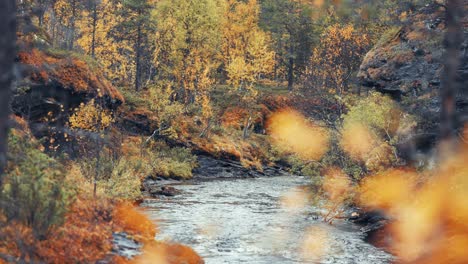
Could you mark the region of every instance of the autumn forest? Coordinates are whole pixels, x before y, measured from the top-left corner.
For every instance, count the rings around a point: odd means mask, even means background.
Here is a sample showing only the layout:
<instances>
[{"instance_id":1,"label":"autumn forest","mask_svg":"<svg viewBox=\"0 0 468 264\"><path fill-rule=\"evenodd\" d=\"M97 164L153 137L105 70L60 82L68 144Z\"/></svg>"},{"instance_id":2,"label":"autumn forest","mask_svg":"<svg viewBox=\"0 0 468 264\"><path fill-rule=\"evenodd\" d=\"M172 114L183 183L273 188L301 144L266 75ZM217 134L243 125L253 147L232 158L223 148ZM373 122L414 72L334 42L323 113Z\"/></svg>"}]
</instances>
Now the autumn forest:
<instances>
[{"instance_id":1,"label":"autumn forest","mask_svg":"<svg viewBox=\"0 0 468 264\"><path fill-rule=\"evenodd\" d=\"M468 263L468 79L468 0L112 0L0 0L0 263L133 263L137 264L310 263Z\"/></svg>"}]
</instances>

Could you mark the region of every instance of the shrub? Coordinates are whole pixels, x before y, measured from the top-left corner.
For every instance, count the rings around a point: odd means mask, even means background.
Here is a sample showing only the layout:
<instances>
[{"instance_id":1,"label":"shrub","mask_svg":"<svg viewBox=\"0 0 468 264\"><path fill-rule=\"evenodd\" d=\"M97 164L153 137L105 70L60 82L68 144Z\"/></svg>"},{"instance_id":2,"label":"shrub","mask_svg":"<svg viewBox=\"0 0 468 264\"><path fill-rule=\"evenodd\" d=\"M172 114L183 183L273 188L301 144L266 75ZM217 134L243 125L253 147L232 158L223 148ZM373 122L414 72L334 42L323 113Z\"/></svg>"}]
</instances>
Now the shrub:
<instances>
[{"instance_id":1,"label":"shrub","mask_svg":"<svg viewBox=\"0 0 468 264\"><path fill-rule=\"evenodd\" d=\"M137 235L137 239L141 241L150 241L154 240L156 233L156 227L152 221L143 213L139 211L133 206L129 202L125 202L118 205L115 209L113 213L113 218L118 230L128 232L133 235Z\"/></svg>"},{"instance_id":2,"label":"shrub","mask_svg":"<svg viewBox=\"0 0 468 264\"><path fill-rule=\"evenodd\" d=\"M192 171L196 164L196 156L191 153L190 149L185 148L181 147L177 147L171 148L166 144L162 142L155 142L150 148L146 149L145 159L147 159L151 167L152 171L151 175L169 178L184 179L188 179L192 177Z\"/></svg>"},{"instance_id":3,"label":"shrub","mask_svg":"<svg viewBox=\"0 0 468 264\"><path fill-rule=\"evenodd\" d=\"M401 111L392 99L373 92L367 97L356 101L349 106L349 111L343 117L343 124L341 132L340 146L349 156L365 165L368 170L373 171L381 170L397 164L399 162L396 150L396 146L402 138L408 134L416 124L413 117Z\"/></svg>"},{"instance_id":4,"label":"shrub","mask_svg":"<svg viewBox=\"0 0 468 264\"><path fill-rule=\"evenodd\" d=\"M128 161L123 158L121 158L113 169L111 176L108 180L103 182L104 187L106 194L110 197L114 199L122 199L131 201L135 201L141 197L141 182L140 178L137 173L135 167L132 163Z\"/></svg>"},{"instance_id":5,"label":"shrub","mask_svg":"<svg viewBox=\"0 0 468 264\"><path fill-rule=\"evenodd\" d=\"M38 248L38 256L46 263L94 263L105 258L112 248L111 237L112 239L112 227L111 223L112 215L112 205L108 203L106 199L92 201L84 199L77 199L67 214L65 223L51 232L48 239L39 243Z\"/></svg>"},{"instance_id":6,"label":"shrub","mask_svg":"<svg viewBox=\"0 0 468 264\"><path fill-rule=\"evenodd\" d=\"M62 185L65 174L63 168L57 161L43 153L40 149L40 144L28 136L22 137L11 133L9 137L9 145L8 162L4 185L0 195L3 202L0 205L2 211L6 217L8 222L16 221L17 222L31 228L36 238L43 238L51 226L59 224L62 222L66 206L69 199L66 188Z\"/></svg>"},{"instance_id":7,"label":"shrub","mask_svg":"<svg viewBox=\"0 0 468 264\"><path fill-rule=\"evenodd\" d=\"M109 127L114 121L112 114L109 110L103 108L103 107L96 103L94 99L85 104L81 103L80 105L70 117L69 119L70 127L76 129L81 129L89 131L101 131Z\"/></svg>"}]
</instances>

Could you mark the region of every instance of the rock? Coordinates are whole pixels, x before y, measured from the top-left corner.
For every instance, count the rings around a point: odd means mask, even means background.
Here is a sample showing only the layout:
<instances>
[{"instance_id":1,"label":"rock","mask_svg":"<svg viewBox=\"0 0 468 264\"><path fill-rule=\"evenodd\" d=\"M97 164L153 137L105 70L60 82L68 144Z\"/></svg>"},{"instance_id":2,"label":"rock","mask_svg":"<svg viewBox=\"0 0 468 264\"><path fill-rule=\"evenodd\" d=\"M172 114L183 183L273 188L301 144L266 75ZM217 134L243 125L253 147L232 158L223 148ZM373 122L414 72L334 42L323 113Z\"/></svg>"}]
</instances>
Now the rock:
<instances>
[{"instance_id":1,"label":"rock","mask_svg":"<svg viewBox=\"0 0 468 264\"><path fill-rule=\"evenodd\" d=\"M155 129L155 124L157 123L154 119L153 114L148 110L142 109L138 109L133 111L129 111L125 110L117 121L117 126L118 124L120 130L130 134L150 136Z\"/></svg>"},{"instance_id":2,"label":"rock","mask_svg":"<svg viewBox=\"0 0 468 264\"><path fill-rule=\"evenodd\" d=\"M97 261L96 264L110 264L115 263L114 257L119 256L123 257L127 260L130 260L142 254L142 249L143 245L130 237L130 235L124 232L116 232L112 234L112 251L108 254L102 259Z\"/></svg>"},{"instance_id":3,"label":"rock","mask_svg":"<svg viewBox=\"0 0 468 264\"><path fill-rule=\"evenodd\" d=\"M198 167L193 170L194 179L205 179L228 178L251 178L269 176L283 176L288 174L280 168L276 167L265 167L262 172L255 170L246 168L242 166L240 162L236 161L221 159L217 159L210 156L200 155L198 158Z\"/></svg>"},{"instance_id":4,"label":"rock","mask_svg":"<svg viewBox=\"0 0 468 264\"><path fill-rule=\"evenodd\" d=\"M113 248L112 252L120 256L122 256L128 259L131 259L141 254L141 251L142 245L136 241L129 237L129 235L123 232L121 233L114 233L113 236Z\"/></svg>"},{"instance_id":5,"label":"rock","mask_svg":"<svg viewBox=\"0 0 468 264\"><path fill-rule=\"evenodd\" d=\"M171 186L156 184L147 181L144 184L146 190L152 197L163 196L172 197L177 195L181 193L181 191Z\"/></svg>"},{"instance_id":6,"label":"rock","mask_svg":"<svg viewBox=\"0 0 468 264\"><path fill-rule=\"evenodd\" d=\"M384 213L380 211L363 211L357 208L352 210L351 210L349 215L348 220L361 226L360 230L365 234L364 240L369 243L381 248L388 248L391 244L391 237L387 231L386 233L386 227L390 224L390 219L386 217Z\"/></svg>"},{"instance_id":7,"label":"rock","mask_svg":"<svg viewBox=\"0 0 468 264\"><path fill-rule=\"evenodd\" d=\"M176 189L176 188L169 186L162 186L159 190L155 192L151 192L152 195L159 195L168 196L170 197L175 196L181 193L181 191Z\"/></svg>"},{"instance_id":8,"label":"rock","mask_svg":"<svg viewBox=\"0 0 468 264\"><path fill-rule=\"evenodd\" d=\"M416 144L422 146L435 141L438 129L440 107L439 92L441 85L441 76L445 59L443 42L445 31L445 25L444 20L445 12L443 7L434 3L426 6L412 14L404 24L399 28L387 33L380 41L365 57L360 67L358 77L362 85L369 88L389 95L398 100L406 111L417 116L420 121L415 134L423 136L416 139ZM466 52L468 45L468 0L463 0L464 15L462 22L464 33L464 41L461 48L462 64L459 70L459 78L460 88L456 104L458 113L460 117L458 127L462 127L468 116L468 52Z\"/></svg>"}]
</instances>

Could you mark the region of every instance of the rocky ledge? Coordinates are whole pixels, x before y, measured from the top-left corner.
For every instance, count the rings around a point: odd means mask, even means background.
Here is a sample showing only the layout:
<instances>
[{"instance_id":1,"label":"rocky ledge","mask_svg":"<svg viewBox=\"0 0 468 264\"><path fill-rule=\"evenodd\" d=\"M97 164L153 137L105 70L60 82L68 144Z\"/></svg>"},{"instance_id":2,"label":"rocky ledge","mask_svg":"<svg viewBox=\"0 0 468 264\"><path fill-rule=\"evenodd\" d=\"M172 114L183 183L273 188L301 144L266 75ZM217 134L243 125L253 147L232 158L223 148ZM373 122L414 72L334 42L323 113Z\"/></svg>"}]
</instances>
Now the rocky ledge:
<instances>
[{"instance_id":1,"label":"rocky ledge","mask_svg":"<svg viewBox=\"0 0 468 264\"><path fill-rule=\"evenodd\" d=\"M270 167L265 166L262 171L255 170L243 167L240 162L224 159L219 159L205 155L200 155L198 158L198 167L193 172L193 178L189 181L202 181L222 179L238 179L249 178L264 177L285 176L289 175L285 170L278 166ZM143 182L143 189L149 196L156 197L164 196L169 197L175 196L181 193L181 191L177 189L176 185L180 183L180 181L171 179L166 179L158 177L156 179L149 177Z\"/></svg>"},{"instance_id":2,"label":"rocky ledge","mask_svg":"<svg viewBox=\"0 0 468 264\"><path fill-rule=\"evenodd\" d=\"M213 157L209 156L202 155L198 157L198 166L193 172L194 178L195 180L229 178L247 178L279 176L283 176L288 175L282 168L278 167L264 167L262 171L252 169L243 167L240 162L224 159L217 159Z\"/></svg>"},{"instance_id":3,"label":"rocky ledge","mask_svg":"<svg viewBox=\"0 0 468 264\"><path fill-rule=\"evenodd\" d=\"M416 135L420 135L416 140L418 146L431 145L434 141L438 131L440 111L440 103L439 96L445 58L444 43L444 36L446 31L445 18L445 10L443 6L434 2L425 6L411 15L407 19L400 27L396 27L386 33L379 42L365 57L360 67L358 75L361 84L371 90L375 90L388 95L399 101L403 108L408 112L416 115L419 121ZM459 92L456 99L456 105L459 119L458 126L461 127L468 118L468 72L468 0L462 1L464 11L461 20L463 31L463 43L460 49L460 67L458 71Z\"/></svg>"}]
</instances>

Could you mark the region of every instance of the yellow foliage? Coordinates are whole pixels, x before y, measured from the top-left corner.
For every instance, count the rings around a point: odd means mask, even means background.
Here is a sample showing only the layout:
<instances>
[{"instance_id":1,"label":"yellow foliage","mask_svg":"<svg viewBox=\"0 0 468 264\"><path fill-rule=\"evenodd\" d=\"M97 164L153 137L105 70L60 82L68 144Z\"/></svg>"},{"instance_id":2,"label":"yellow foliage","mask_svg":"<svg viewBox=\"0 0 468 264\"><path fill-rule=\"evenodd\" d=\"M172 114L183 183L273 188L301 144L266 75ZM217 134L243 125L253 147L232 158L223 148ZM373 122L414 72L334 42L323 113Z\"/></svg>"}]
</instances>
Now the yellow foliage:
<instances>
[{"instance_id":1,"label":"yellow foliage","mask_svg":"<svg viewBox=\"0 0 468 264\"><path fill-rule=\"evenodd\" d=\"M337 24L327 27L320 39L320 44L314 49L313 54L310 60L310 64L306 71L306 81L310 88L321 89L328 91L332 91L339 95L349 88L350 79L358 68L362 58L370 47L371 43L370 37L364 32L356 28L351 24L343 26Z\"/></svg>"},{"instance_id":2,"label":"yellow foliage","mask_svg":"<svg viewBox=\"0 0 468 264\"><path fill-rule=\"evenodd\" d=\"M106 76L111 80L130 80L131 77L135 70L135 65L134 61L124 54L133 54L133 50L132 43L128 40L123 39L116 41L109 33L122 21L122 17L116 14L122 9L122 6L109 0L100 0L96 6L97 12L96 22L94 36L94 57L102 67ZM76 24L77 28L80 33L77 43L87 55L92 55L93 35L93 12L83 9L81 14L84 19L79 20Z\"/></svg>"},{"instance_id":3,"label":"yellow foliage","mask_svg":"<svg viewBox=\"0 0 468 264\"><path fill-rule=\"evenodd\" d=\"M156 8L152 14L158 23L158 33L153 36L156 44L155 57L155 64L160 66L161 72L174 82L178 90L180 98L185 100L186 103L193 103L193 101L198 100L210 89L214 81L212 77L213 72L220 64L218 47L221 41L220 30L220 2L212 0L186 1L184 0L162 0L157 3Z\"/></svg>"},{"instance_id":4,"label":"yellow foliage","mask_svg":"<svg viewBox=\"0 0 468 264\"><path fill-rule=\"evenodd\" d=\"M114 119L111 112L104 109L100 106L95 103L94 98L85 104L83 102L71 117L70 115L69 122L71 128L80 129L91 131L101 131L109 127L114 121Z\"/></svg>"},{"instance_id":5,"label":"yellow foliage","mask_svg":"<svg viewBox=\"0 0 468 264\"><path fill-rule=\"evenodd\" d=\"M351 123L344 127L342 132L342 136L340 144L344 151L348 153L352 158L359 160L365 161L367 156L372 150L376 146L377 142L376 136L365 126L361 124L357 123Z\"/></svg>"},{"instance_id":6,"label":"yellow foliage","mask_svg":"<svg viewBox=\"0 0 468 264\"><path fill-rule=\"evenodd\" d=\"M235 0L227 0L224 13L223 30L223 43L222 48L224 59L225 68L228 76L228 83L237 88L251 88L250 85L256 83L261 76L272 72L274 64L274 52L269 49L270 40L269 36L258 27L259 13L259 5L256 0L250 0L246 2Z\"/></svg>"}]
</instances>

